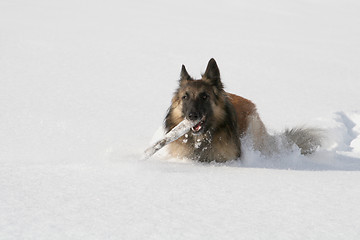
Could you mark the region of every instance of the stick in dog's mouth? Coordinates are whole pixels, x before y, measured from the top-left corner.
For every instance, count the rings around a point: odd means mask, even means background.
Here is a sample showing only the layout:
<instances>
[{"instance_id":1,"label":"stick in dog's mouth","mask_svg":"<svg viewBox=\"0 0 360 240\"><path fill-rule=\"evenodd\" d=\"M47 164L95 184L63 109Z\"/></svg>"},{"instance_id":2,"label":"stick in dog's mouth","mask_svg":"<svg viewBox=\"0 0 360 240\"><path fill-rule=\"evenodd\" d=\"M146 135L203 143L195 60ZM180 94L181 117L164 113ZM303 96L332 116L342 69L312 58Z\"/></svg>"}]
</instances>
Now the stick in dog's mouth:
<instances>
[{"instance_id":1,"label":"stick in dog's mouth","mask_svg":"<svg viewBox=\"0 0 360 240\"><path fill-rule=\"evenodd\" d=\"M151 147L150 147L146 150L145 150L143 159L145 159L145 160L149 158L153 155L159 150L168 144L176 140L181 137L185 134L191 129L195 132L194 130L200 131L205 120L204 116L202 119L193 121L186 119L185 119L176 126L170 131L166 134L164 138L156 143Z\"/></svg>"}]
</instances>

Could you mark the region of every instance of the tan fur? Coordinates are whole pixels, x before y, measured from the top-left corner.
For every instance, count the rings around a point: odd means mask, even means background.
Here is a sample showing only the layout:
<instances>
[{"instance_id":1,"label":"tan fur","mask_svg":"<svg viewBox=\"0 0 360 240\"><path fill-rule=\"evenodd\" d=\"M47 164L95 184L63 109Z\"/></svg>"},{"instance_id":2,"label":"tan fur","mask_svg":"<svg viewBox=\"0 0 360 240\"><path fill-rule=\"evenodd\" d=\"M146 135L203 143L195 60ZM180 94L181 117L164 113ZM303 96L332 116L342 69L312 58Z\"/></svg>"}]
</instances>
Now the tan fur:
<instances>
[{"instance_id":1,"label":"tan fur","mask_svg":"<svg viewBox=\"0 0 360 240\"><path fill-rule=\"evenodd\" d=\"M182 112L182 106L180 100L174 96L173 100L172 98L172 103L171 107L173 110L173 114L170 116L172 120L176 125L180 123L183 119Z\"/></svg>"},{"instance_id":2,"label":"tan fur","mask_svg":"<svg viewBox=\"0 0 360 240\"><path fill-rule=\"evenodd\" d=\"M183 64L179 88L173 98L165 121L165 125L168 132L185 118L184 114L188 108L189 99L195 103L205 92L208 96L210 103L201 102L200 106L205 107L211 106L210 114L211 118L203 120L211 125L211 129L201 134L192 134L191 131L173 142L169 144L170 153L173 157L188 158L201 161L213 161L222 162L239 158L241 154L241 144L240 139L246 135L252 140L254 150L260 151L263 155L270 155L279 151L278 140L275 136L271 136L267 131L264 124L260 118L254 103L247 99L224 91L220 78L220 74L218 68L214 59L211 59L205 72L201 79L197 80L190 78ZM313 129L304 129L300 128L287 131L282 135L285 139L285 143L290 147L294 142L300 149L303 154L312 153L321 143L320 133Z\"/></svg>"},{"instance_id":3,"label":"tan fur","mask_svg":"<svg viewBox=\"0 0 360 240\"><path fill-rule=\"evenodd\" d=\"M214 115L214 126L220 125L224 120L226 114L224 110L224 98L231 96L231 101L234 101L234 107L238 107L236 111L240 125L239 131L244 132L248 124L247 119L250 113L256 111L254 104L244 98L242 98L233 94L227 94L216 101L211 102ZM214 159L218 162L224 162L230 159L236 159L238 156L238 150L236 145L225 132L221 131L215 134L215 136L211 136L212 140L211 148L208 152L208 159ZM192 141L192 139L187 139L185 135L180 138L169 145L169 151L173 157L183 158L185 157L190 159L193 154L194 150L192 146L185 143L188 141ZM178 123L183 120L182 113L181 100L178 99L183 93L185 91L179 91L178 96L174 96L171 107L173 110L171 116L172 121ZM195 140L193 144L197 141L202 144L206 143L207 135L199 135ZM204 89L200 89L196 92L200 92ZM215 100L215 95L211 97Z\"/></svg>"},{"instance_id":4,"label":"tan fur","mask_svg":"<svg viewBox=\"0 0 360 240\"><path fill-rule=\"evenodd\" d=\"M256 107L254 103L253 103L249 100L231 93L226 93L229 98L235 109L237 117L238 122L238 126L240 133L240 135L242 135L246 132L249 122L249 118L252 114L256 113Z\"/></svg>"},{"instance_id":5,"label":"tan fur","mask_svg":"<svg viewBox=\"0 0 360 240\"><path fill-rule=\"evenodd\" d=\"M214 137L215 141L213 141L212 147L209 151L209 159L213 159L217 162L224 162L228 160L237 158L237 153L235 144L230 140L228 138L225 133L220 133ZM185 141L190 141L184 136L169 145L169 151L172 156L178 158L190 158L193 154L194 149L188 145L182 143ZM198 140L201 142L205 140L199 138ZM197 160L202 161L201 158Z\"/></svg>"},{"instance_id":6,"label":"tan fur","mask_svg":"<svg viewBox=\"0 0 360 240\"><path fill-rule=\"evenodd\" d=\"M218 140L214 141L213 146L214 149L212 155L213 153L213 158L218 162L224 162L228 160L235 159L237 158L237 155L236 146L230 138L229 140L227 136L223 131L214 138Z\"/></svg>"},{"instance_id":7,"label":"tan fur","mask_svg":"<svg viewBox=\"0 0 360 240\"><path fill-rule=\"evenodd\" d=\"M236 113L238 124L238 129L241 137L247 134L253 139L254 149L268 155L271 150L267 148L268 144L266 144L271 137L267 132L265 127L258 114L256 109L256 105L249 100L231 93L226 93L234 107ZM232 141L228 137L225 133L221 132L212 138L214 139L210 154L212 159L216 159L217 162L223 162L227 160L236 158L236 147ZM182 143L187 140L184 136L169 145L170 154L172 152L174 157L187 157L191 156L193 149ZM216 104L212 103L215 117L217 124L221 123L224 119L223 101L220 101ZM176 101L172 103L175 106L174 111L172 116L174 121L179 122L183 120L181 116L181 104ZM203 141L203 139L199 139L199 141Z\"/></svg>"},{"instance_id":8,"label":"tan fur","mask_svg":"<svg viewBox=\"0 0 360 240\"><path fill-rule=\"evenodd\" d=\"M234 107L237 114L238 126L240 132L240 136L244 136L246 134L252 138L254 149L259 151L267 155L274 149L268 149L269 143L271 141L271 137L268 133L266 129L264 124L260 118L259 114L257 112L256 105L249 100L231 93L227 93Z\"/></svg>"},{"instance_id":9,"label":"tan fur","mask_svg":"<svg viewBox=\"0 0 360 240\"><path fill-rule=\"evenodd\" d=\"M216 103L215 101L211 103L215 118L214 126L217 126L223 122L225 118L226 114L224 110L224 104L225 104L222 98L220 98Z\"/></svg>"}]
</instances>

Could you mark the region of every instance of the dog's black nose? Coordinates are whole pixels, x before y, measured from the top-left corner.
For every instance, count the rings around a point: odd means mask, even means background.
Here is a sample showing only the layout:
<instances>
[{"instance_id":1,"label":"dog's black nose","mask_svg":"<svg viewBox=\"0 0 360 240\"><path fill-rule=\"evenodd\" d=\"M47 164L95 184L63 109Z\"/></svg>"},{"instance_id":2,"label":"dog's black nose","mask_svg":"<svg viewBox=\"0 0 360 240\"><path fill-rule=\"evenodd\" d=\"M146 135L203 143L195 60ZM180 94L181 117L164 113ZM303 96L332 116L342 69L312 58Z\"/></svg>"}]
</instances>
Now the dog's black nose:
<instances>
[{"instance_id":1,"label":"dog's black nose","mask_svg":"<svg viewBox=\"0 0 360 240\"><path fill-rule=\"evenodd\" d=\"M196 112L191 112L188 114L188 118L193 121L199 119L200 118L200 114Z\"/></svg>"}]
</instances>

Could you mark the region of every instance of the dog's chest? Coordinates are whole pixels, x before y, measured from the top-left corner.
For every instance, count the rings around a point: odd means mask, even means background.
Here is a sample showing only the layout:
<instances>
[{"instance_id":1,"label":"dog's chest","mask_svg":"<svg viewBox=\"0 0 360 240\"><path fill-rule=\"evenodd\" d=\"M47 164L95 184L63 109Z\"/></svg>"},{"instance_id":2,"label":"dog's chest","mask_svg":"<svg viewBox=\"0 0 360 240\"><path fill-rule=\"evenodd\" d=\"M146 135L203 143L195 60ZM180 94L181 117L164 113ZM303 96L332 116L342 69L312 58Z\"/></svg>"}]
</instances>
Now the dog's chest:
<instances>
[{"instance_id":1,"label":"dog's chest","mask_svg":"<svg viewBox=\"0 0 360 240\"><path fill-rule=\"evenodd\" d=\"M217 135L213 136L210 132L205 133L207 134L199 135L186 134L171 145L171 152L176 153L178 157L184 157L203 162L212 162L210 161L222 162L233 159L236 159L239 155L239 150L236 145L229 139L221 135Z\"/></svg>"}]
</instances>

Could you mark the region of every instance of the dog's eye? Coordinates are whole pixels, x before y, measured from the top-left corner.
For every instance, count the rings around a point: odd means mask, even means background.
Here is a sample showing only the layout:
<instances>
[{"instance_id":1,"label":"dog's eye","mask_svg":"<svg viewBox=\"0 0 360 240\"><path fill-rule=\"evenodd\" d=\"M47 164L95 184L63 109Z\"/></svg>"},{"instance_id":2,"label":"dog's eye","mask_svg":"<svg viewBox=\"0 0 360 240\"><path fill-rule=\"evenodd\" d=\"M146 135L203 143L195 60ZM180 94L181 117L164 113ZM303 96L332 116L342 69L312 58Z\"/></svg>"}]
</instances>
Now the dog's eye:
<instances>
[{"instance_id":1,"label":"dog's eye","mask_svg":"<svg viewBox=\"0 0 360 240\"><path fill-rule=\"evenodd\" d=\"M200 97L204 100L207 100L209 96L206 94L204 94Z\"/></svg>"},{"instance_id":2,"label":"dog's eye","mask_svg":"<svg viewBox=\"0 0 360 240\"><path fill-rule=\"evenodd\" d=\"M182 96L183 101L184 100L188 99L188 94L186 92L186 94Z\"/></svg>"}]
</instances>

